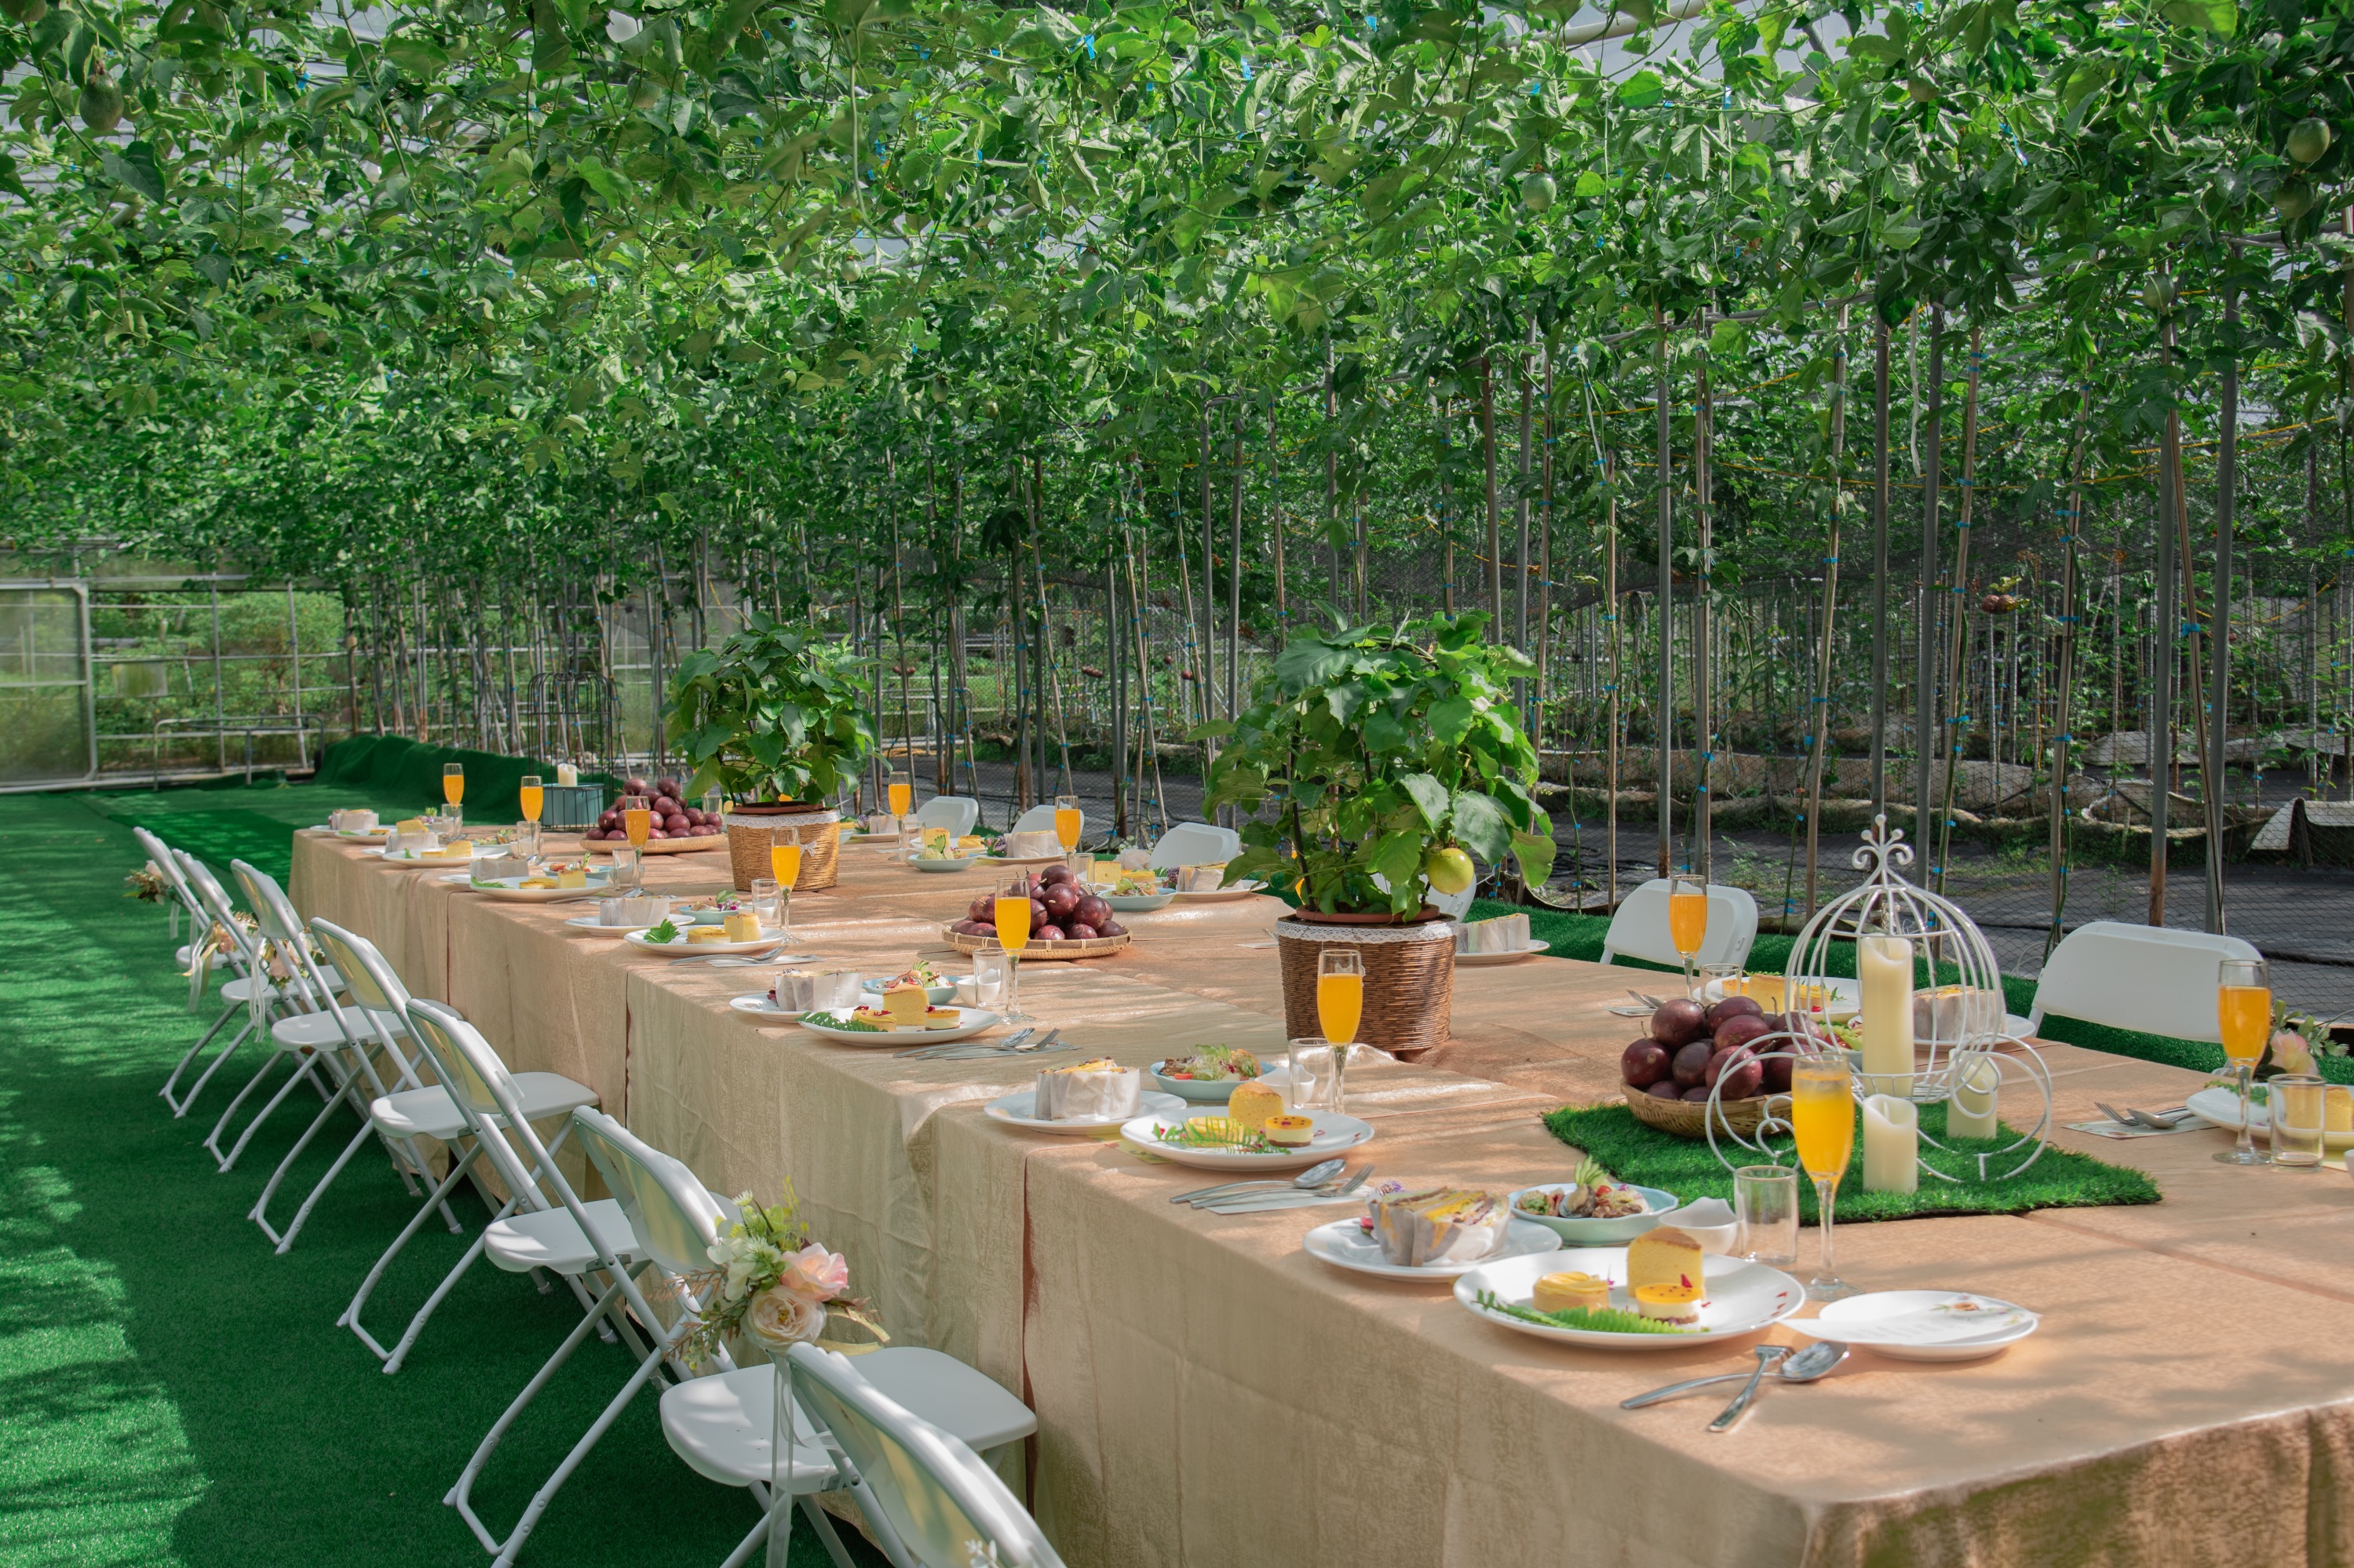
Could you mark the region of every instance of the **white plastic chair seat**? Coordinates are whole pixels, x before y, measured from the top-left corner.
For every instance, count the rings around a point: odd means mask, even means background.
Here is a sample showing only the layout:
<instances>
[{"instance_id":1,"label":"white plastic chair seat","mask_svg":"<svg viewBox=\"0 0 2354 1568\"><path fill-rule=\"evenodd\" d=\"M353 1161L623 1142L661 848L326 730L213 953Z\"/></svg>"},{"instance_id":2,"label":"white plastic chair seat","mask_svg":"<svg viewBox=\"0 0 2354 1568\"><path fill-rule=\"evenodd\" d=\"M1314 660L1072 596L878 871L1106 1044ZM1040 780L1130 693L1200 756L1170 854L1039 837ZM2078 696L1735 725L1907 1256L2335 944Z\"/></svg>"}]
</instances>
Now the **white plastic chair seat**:
<instances>
[{"instance_id":1,"label":"white plastic chair seat","mask_svg":"<svg viewBox=\"0 0 2354 1568\"><path fill-rule=\"evenodd\" d=\"M318 1049L340 1046L345 1043L346 1037L333 1014L323 1012L292 1015L271 1022L271 1033L275 1042L283 1049ZM395 1015L380 1013L379 1018L395 1033L406 1033L406 1024Z\"/></svg>"},{"instance_id":2,"label":"white plastic chair seat","mask_svg":"<svg viewBox=\"0 0 2354 1568\"><path fill-rule=\"evenodd\" d=\"M2109 921L2094 921L2071 931L2054 949L2041 973L2026 1031L2039 1030L2047 1012L2103 1025L2196 1041L2221 1042L2217 973L2222 959L2260 959L2261 952L2245 940L2227 936Z\"/></svg>"},{"instance_id":3,"label":"white plastic chair seat","mask_svg":"<svg viewBox=\"0 0 2354 1568\"><path fill-rule=\"evenodd\" d=\"M1239 833L1232 829L1201 822L1187 822L1172 825L1154 844L1148 858L1150 869L1162 869L1182 865L1223 863L1232 861L1243 852Z\"/></svg>"},{"instance_id":4,"label":"white plastic chair seat","mask_svg":"<svg viewBox=\"0 0 2354 1568\"><path fill-rule=\"evenodd\" d=\"M976 799L958 796L938 796L925 803L916 813L916 821L924 829L942 829L958 837L970 834L978 820L980 804Z\"/></svg>"},{"instance_id":5,"label":"white plastic chair seat","mask_svg":"<svg viewBox=\"0 0 2354 1568\"><path fill-rule=\"evenodd\" d=\"M501 1269L520 1274L536 1267L573 1276L599 1265L599 1255L567 1210L560 1208L512 1214L487 1226L484 1236L486 1255ZM634 1230L618 1201L606 1199L584 1203L583 1210L602 1245L603 1254L628 1265L636 1262L640 1245Z\"/></svg>"},{"instance_id":6,"label":"white plastic chair seat","mask_svg":"<svg viewBox=\"0 0 2354 1568\"><path fill-rule=\"evenodd\" d=\"M368 1115L387 1135L397 1138L423 1136L451 1142L467 1129L464 1118L446 1087L439 1085L413 1090L400 1091L373 1100ZM557 1073L527 1072L513 1075L525 1115L533 1120L568 1115L575 1109L598 1104L599 1097L595 1090Z\"/></svg>"},{"instance_id":7,"label":"white plastic chair seat","mask_svg":"<svg viewBox=\"0 0 2354 1568\"><path fill-rule=\"evenodd\" d=\"M743 1486L769 1480L777 1372L765 1364L690 1380L663 1392L660 1407L664 1435L679 1457L700 1475L726 1485ZM891 1347L855 1358L858 1370L888 1397L958 1437L979 1453L1026 1436L1037 1428L1034 1414L1015 1397L980 1372L939 1351L916 1347ZM822 1448L796 1440L790 1490L801 1493L834 1485L832 1466Z\"/></svg>"}]
</instances>

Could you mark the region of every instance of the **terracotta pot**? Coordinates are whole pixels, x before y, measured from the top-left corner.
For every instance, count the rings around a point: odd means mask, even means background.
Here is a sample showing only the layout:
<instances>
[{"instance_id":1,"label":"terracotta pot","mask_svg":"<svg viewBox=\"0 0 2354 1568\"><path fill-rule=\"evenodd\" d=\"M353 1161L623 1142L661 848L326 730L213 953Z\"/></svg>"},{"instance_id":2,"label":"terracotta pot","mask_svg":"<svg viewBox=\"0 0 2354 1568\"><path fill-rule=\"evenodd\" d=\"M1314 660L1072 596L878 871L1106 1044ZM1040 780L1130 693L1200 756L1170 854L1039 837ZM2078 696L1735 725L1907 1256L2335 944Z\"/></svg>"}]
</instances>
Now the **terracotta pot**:
<instances>
[{"instance_id":1,"label":"terracotta pot","mask_svg":"<svg viewBox=\"0 0 2354 1568\"><path fill-rule=\"evenodd\" d=\"M1435 908L1426 905L1416 916L1402 921L1390 914L1296 912L1275 925L1283 989L1287 1033L1295 1039L1320 1033L1316 998L1320 955L1326 948L1345 946L1362 955L1365 972L1365 999L1357 1040L1410 1061L1448 1040L1456 942L1451 924Z\"/></svg>"},{"instance_id":2,"label":"terracotta pot","mask_svg":"<svg viewBox=\"0 0 2354 1568\"><path fill-rule=\"evenodd\" d=\"M730 808L729 814L763 818L808 814L829 810L822 804L793 801L736 804Z\"/></svg>"}]
</instances>

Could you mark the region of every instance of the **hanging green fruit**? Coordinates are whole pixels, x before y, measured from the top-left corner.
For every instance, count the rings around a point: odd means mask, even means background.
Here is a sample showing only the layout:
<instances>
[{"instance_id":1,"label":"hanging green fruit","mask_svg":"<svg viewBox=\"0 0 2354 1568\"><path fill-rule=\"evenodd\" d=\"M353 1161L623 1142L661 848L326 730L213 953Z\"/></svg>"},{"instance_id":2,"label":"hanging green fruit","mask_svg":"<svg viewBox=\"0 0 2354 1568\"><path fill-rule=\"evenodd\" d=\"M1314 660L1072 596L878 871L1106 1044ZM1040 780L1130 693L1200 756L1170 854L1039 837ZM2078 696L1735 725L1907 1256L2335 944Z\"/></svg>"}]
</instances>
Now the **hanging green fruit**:
<instances>
[{"instance_id":1,"label":"hanging green fruit","mask_svg":"<svg viewBox=\"0 0 2354 1568\"><path fill-rule=\"evenodd\" d=\"M2275 209L2285 222L2295 222L2309 212L2315 204L2316 196L2313 187L2301 179L2291 179L2283 183L2274 192L2271 199Z\"/></svg>"},{"instance_id":2,"label":"hanging green fruit","mask_svg":"<svg viewBox=\"0 0 2354 1568\"><path fill-rule=\"evenodd\" d=\"M2306 165L2316 163L2328 151L2333 140L2332 131L2327 122L2317 118L2306 118L2291 126L2286 141L2287 154L2298 164Z\"/></svg>"},{"instance_id":3,"label":"hanging green fruit","mask_svg":"<svg viewBox=\"0 0 2354 1568\"><path fill-rule=\"evenodd\" d=\"M120 86L102 69L97 69L86 79L78 97L77 112L90 133L103 136L111 132L122 119L123 97Z\"/></svg>"},{"instance_id":4,"label":"hanging green fruit","mask_svg":"<svg viewBox=\"0 0 2354 1568\"><path fill-rule=\"evenodd\" d=\"M0 13L5 13L10 19L28 27L39 22L46 15L48 9L46 0L0 0Z\"/></svg>"},{"instance_id":5,"label":"hanging green fruit","mask_svg":"<svg viewBox=\"0 0 2354 1568\"><path fill-rule=\"evenodd\" d=\"M2153 313L2163 313L2170 308L2174 301L2174 290L2170 280L2163 276L2154 276L2145 284L2141 293L2142 303Z\"/></svg>"},{"instance_id":6,"label":"hanging green fruit","mask_svg":"<svg viewBox=\"0 0 2354 1568\"><path fill-rule=\"evenodd\" d=\"M1434 892L1448 895L1458 895L1471 888L1476 878L1476 869L1468 853L1459 847L1450 845L1432 851L1426 858L1423 868L1425 876Z\"/></svg>"},{"instance_id":7,"label":"hanging green fruit","mask_svg":"<svg viewBox=\"0 0 2354 1568\"><path fill-rule=\"evenodd\" d=\"M1522 206L1532 214L1543 214L1550 210L1557 199L1557 185L1553 176L1546 173L1537 172L1524 176L1520 183L1519 194Z\"/></svg>"},{"instance_id":8,"label":"hanging green fruit","mask_svg":"<svg viewBox=\"0 0 2354 1568\"><path fill-rule=\"evenodd\" d=\"M1925 105L1936 102L1940 96L1939 89L1925 77L1916 75L1906 80L1905 89L1908 95L1914 103Z\"/></svg>"}]
</instances>

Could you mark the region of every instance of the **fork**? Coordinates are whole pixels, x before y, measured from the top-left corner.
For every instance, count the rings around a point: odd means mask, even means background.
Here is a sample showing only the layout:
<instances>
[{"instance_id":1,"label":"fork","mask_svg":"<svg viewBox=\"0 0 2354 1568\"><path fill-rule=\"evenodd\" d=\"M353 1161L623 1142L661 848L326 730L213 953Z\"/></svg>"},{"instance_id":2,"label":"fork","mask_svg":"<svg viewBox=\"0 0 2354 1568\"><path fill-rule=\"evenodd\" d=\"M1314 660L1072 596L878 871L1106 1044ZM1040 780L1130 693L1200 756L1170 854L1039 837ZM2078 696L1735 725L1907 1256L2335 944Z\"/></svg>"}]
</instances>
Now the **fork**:
<instances>
[{"instance_id":1,"label":"fork","mask_svg":"<svg viewBox=\"0 0 2354 1568\"><path fill-rule=\"evenodd\" d=\"M1348 1182L1336 1189L1320 1190L1317 1193L1297 1196L1287 1194L1244 1194L1233 1199L1194 1205L1196 1209L1221 1214L1233 1214L1273 1212L1295 1207L1314 1206L1346 1202L1376 1170L1373 1165L1362 1168Z\"/></svg>"},{"instance_id":2,"label":"fork","mask_svg":"<svg viewBox=\"0 0 2354 1568\"><path fill-rule=\"evenodd\" d=\"M1655 1012L1664 1004L1661 1000L1628 988L1628 994L1643 1006Z\"/></svg>"},{"instance_id":3,"label":"fork","mask_svg":"<svg viewBox=\"0 0 2354 1568\"><path fill-rule=\"evenodd\" d=\"M923 1059L961 1051L967 1048L969 1043L960 1041L917 1048L894 1054L897 1059ZM983 1048L993 1051L1011 1050L1036 1032L1034 1026L1020 1029L996 1045Z\"/></svg>"},{"instance_id":4,"label":"fork","mask_svg":"<svg viewBox=\"0 0 2354 1568\"><path fill-rule=\"evenodd\" d=\"M818 956L811 953L789 953L784 949L791 944L784 944L766 953L748 956L722 956L701 960L716 967L757 967L769 962L814 960Z\"/></svg>"}]
</instances>

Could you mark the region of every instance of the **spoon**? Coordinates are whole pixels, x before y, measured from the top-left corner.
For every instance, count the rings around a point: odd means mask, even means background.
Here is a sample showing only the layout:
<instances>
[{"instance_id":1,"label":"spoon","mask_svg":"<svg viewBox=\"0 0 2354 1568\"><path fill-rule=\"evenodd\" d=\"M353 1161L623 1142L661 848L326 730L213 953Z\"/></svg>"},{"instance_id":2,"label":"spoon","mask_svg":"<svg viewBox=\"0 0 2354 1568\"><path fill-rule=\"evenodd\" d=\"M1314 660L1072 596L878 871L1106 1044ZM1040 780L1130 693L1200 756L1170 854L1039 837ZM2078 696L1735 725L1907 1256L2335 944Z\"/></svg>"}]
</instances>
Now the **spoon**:
<instances>
[{"instance_id":1,"label":"spoon","mask_svg":"<svg viewBox=\"0 0 2354 1568\"><path fill-rule=\"evenodd\" d=\"M1782 1361L1771 1375L1778 1382L1803 1383L1817 1381L1844 1361L1850 1353L1850 1346L1840 1341L1819 1340ZM1716 1383L1739 1381L1759 1375L1755 1372L1734 1372L1674 1383L1621 1401L1621 1409L1644 1408Z\"/></svg>"},{"instance_id":2,"label":"spoon","mask_svg":"<svg viewBox=\"0 0 2354 1568\"><path fill-rule=\"evenodd\" d=\"M1230 1193L1239 1189L1261 1187L1278 1190L1287 1186L1295 1186L1304 1189L1319 1186L1339 1174L1345 1166L1344 1159L1334 1157L1311 1165L1288 1181L1260 1179L1225 1183L1174 1195L1169 1201L1173 1203L1191 1202L1222 1193Z\"/></svg>"},{"instance_id":3,"label":"spoon","mask_svg":"<svg viewBox=\"0 0 2354 1568\"><path fill-rule=\"evenodd\" d=\"M1793 1353L1789 1347L1765 1345L1752 1348L1757 1362L1743 1389L1728 1405L1710 1425L1708 1430L1716 1434L1727 1431L1746 1414L1766 1372Z\"/></svg>"}]
</instances>

